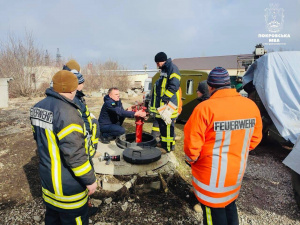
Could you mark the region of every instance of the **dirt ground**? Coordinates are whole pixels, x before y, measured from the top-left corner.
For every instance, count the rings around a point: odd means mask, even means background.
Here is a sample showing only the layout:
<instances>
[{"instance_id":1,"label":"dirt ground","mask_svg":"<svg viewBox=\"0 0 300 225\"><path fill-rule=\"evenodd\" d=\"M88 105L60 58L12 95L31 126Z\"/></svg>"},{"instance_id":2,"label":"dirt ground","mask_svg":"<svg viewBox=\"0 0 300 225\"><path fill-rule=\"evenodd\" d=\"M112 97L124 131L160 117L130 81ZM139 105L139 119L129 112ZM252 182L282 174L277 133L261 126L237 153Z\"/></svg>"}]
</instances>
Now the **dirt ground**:
<instances>
[{"instance_id":1,"label":"dirt ground","mask_svg":"<svg viewBox=\"0 0 300 225\"><path fill-rule=\"evenodd\" d=\"M0 109L0 192L0 224L43 224L45 209L41 196L41 188L38 170L38 159L36 155L36 145L33 139L29 117L29 108L43 98L17 98L10 100L8 109ZM162 190L153 191L146 194L140 194L132 190L124 196L117 196L111 193L98 191L93 197L102 201L98 213L90 218L92 224L202 224L202 214L194 211L193 207L197 203L190 189L191 174L190 169L184 162L184 154L182 150L183 140L183 130L184 124L178 123L175 130L177 136L182 136L181 140L177 142L175 154L179 163L175 170L175 174L168 183L169 193ZM261 146L249 154L249 160L237 205L241 224L300 224L300 211L295 202L293 194L289 169L283 165L282 161L289 152L274 143ZM102 98L86 97L87 103L94 116L98 117L102 102ZM134 131L134 120L125 120L125 126L128 131ZM144 130L150 132L152 123L149 121L144 124ZM127 99L123 101L132 104L137 100L142 100L140 96L134 99ZM139 182L144 181L140 178Z\"/></svg>"}]
</instances>

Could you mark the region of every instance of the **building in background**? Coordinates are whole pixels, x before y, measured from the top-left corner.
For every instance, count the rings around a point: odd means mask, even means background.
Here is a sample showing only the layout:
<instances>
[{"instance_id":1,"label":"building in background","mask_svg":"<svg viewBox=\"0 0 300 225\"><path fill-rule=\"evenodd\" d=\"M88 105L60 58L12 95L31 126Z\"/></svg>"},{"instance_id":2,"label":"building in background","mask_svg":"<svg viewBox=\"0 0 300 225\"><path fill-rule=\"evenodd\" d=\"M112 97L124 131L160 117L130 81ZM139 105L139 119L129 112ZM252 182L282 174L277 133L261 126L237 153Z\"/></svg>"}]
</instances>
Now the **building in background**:
<instances>
[{"instance_id":1,"label":"building in background","mask_svg":"<svg viewBox=\"0 0 300 225\"><path fill-rule=\"evenodd\" d=\"M192 70L201 71L209 73L212 69L218 66L225 68L226 68L230 76L243 76L248 66L251 65L254 60L254 55L252 54L243 54L239 55L216 56L206 57L183 58L181 58L174 59L173 62L176 66L177 65L180 70Z\"/></svg>"},{"instance_id":2,"label":"building in background","mask_svg":"<svg viewBox=\"0 0 300 225\"><path fill-rule=\"evenodd\" d=\"M4 108L8 107L9 94L8 89L8 84L11 79L12 81L12 78L0 78L0 91L1 95L0 108Z\"/></svg>"},{"instance_id":3,"label":"building in background","mask_svg":"<svg viewBox=\"0 0 300 225\"><path fill-rule=\"evenodd\" d=\"M33 89L38 89L43 87L43 85L49 85L51 81L54 74L59 71L59 67L47 66L39 66L35 67L25 67L23 68L24 74L28 77L28 81Z\"/></svg>"}]
</instances>

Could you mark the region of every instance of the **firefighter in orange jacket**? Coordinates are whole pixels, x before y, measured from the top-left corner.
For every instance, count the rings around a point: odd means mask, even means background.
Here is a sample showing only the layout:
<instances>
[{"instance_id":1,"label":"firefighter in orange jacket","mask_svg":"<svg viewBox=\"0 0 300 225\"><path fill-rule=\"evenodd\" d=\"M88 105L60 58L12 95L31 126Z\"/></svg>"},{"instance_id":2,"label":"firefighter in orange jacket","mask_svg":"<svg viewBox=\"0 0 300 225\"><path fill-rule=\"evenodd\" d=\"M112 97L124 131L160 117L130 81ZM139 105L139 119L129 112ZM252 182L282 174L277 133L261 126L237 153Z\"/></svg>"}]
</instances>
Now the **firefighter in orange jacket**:
<instances>
[{"instance_id":1,"label":"firefighter in orange jacket","mask_svg":"<svg viewBox=\"0 0 300 225\"><path fill-rule=\"evenodd\" d=\"M239 222L235 201L238 196L246 166L249 151L254 149L259 143L262 137L262 123L259 110L253 101L242 96L233 89L230 88L230 78L227 70L221 67L216 67L210 72L207 82L211 97L207 100L199 104L194 110L184 128L184 149L186 156L186 160L191 164L192 172L192 182L194 189L195 196L201 204L203 212L204 224L238 224Z\"/></svg>"}]
</instances>

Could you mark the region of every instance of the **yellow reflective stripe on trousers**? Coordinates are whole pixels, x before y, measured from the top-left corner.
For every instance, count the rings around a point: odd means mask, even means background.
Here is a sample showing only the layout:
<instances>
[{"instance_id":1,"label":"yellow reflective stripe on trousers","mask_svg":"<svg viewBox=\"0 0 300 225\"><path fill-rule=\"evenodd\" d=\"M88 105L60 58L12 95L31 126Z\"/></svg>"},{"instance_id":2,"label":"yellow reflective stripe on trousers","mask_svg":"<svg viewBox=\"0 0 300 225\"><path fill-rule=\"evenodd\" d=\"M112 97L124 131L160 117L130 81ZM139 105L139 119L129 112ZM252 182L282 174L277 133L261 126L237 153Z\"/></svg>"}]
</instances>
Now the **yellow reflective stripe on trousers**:
<instances>
[{"instance_id":1,"label":"yellow reflective stripe on trousers","mask_svg":"<svg viewBox=\"0 0 300 225\"><path fill-rule=\"evenodd\" d=\"M75 218L76 222L76 225L82 225L82 223L81 216Z\"/></svg>"},{"instance_id":2,"label":"yellow reflective stripe on trousers","mask_svg":"<svg viewBox=\"0 0 300 225\"><path fill-rule=\"evenodd\" d=\"M161 140L165 142L173 142L173 137L169 137L169 138L161 136Z\"/></svg>"},{"instance_id":3,"label":"yellow reflective stripe on trousers","mask_svg":"<svg viewBox=\"0 0 300 225\"><path fill-rule=\"evenodd\" d=\"M83 199L80 201L73 203L65 203L59 202L46 196L44 193L43 196L44 201L52 205L62 209L76 209L81 207L87 203L88 197L87 195L84 199Z\"/></svg>"},{"instance_id":4,"label":"yellow reflective stripe on trousers","mask_svg":"<svg viewBox=\"0 0 300 225\"><path fill-rule=\"evenodd\" d=\"M167 150L170 151L171 149L171 142L173 142L173 138L172 137L172 141L170 135L170 125L171 124L167 125L166 130L167 128L167 139L170 140L170 141L167 142Z\"/></svg>"},{"instance_id":5,"label":"yellow reflective stripe on trousers","mask_svg":"<svg viewBox=\"0 0 300 225\"><path fill-rule=\"evenodd\" d=\"M166 95L170 98L172 98L172 97L174 94L168 90L166 90L165 95Z\"/></svg>"},{"instance_id":6,"label":"yellow reflective stripe on trousers","mask_svg":"<svg viewBox=\"0 0 300 225\"><path fill-rule=\"evenodd\" d=\"M70 125L62 129L57 135L59 140L63 139L66 136L74 131L78 132L83 134L83 129L80 125L76 124L70 124Z\"/></svg>"},{"instance_id":7,"label":"yellow reflective stripe on trousers","mask_svg":"<svg viewBox=\"0 0 300 225\"><path fill-rule=\"evenodd\" d=\"M51 161L51 173L53 188L56 195L63 195L61 180L61 161L59 149L56 142L56 139L53 132L47 129L45 130L48 144L48 148L49 154Z\"/></svg>"},{"instance_id":8,"label":"yellow reflective stripe on trousers","mask_svg":"<svg viewBox=\"0 0 300 225\"><path fill-rule=\"evenodd\" d=\"M73 173L74 171L75 176L81 176L89 172L92 168L90 163L88 159L85 163L78 167L74 168L72 168Z\"/></svg>"},{"instance_id":9,"label":"yellow reflective stripe on trousers","mask_svg":"<svg viewBox=\"0 0 300 225\"><path fill-rule=\"evenodd\" d=\"M161 93L160 98L161 96L160 106L163 106L164 104L164 102L162 102L162 98L165 93L165 89L167 80L167 78L163 78L162 85L161 86L161 90L159 91L161 91L160 95Z\"/></svg>"},{"instance_id":10,"label":"yellow reflective stripe on trousers","mask_svg":"<svg viewBox=\"0 0 300 225\"><path fill-rule=\"evenodd\" d=\"M88 191L87 189L84 191L75 195L65 196L66 195L59 196L52 193L48 190L42 187L42 191L45 195L54 199L58 201L69 202L74 202L79 200L85 197L86 196L87 196Z\"/></svg>"},{"instance_id":11,"label":"yellow reflective stripe on trousers","mask_svg":"<svg viewBox=\"0 0 300 225\"><path fill-rule=\"evenodd\" d=\"M207 221L207 225L213 225L211 213L211 209L209 207L205 206L206 214Z\"/></svg>"},{"instance_id":12,"label":"yellow reflective stripe on trousers","mask_svg":"<svg viewBox=\"0 0 300 225\"><path fill-rule=\"evenodd\" d=\"M178 79L180 81L181 80L181 76L177 75L179 74L173 73L170 75L170 79L174 78L174 77Z\"/></svg>"}]
</instances>

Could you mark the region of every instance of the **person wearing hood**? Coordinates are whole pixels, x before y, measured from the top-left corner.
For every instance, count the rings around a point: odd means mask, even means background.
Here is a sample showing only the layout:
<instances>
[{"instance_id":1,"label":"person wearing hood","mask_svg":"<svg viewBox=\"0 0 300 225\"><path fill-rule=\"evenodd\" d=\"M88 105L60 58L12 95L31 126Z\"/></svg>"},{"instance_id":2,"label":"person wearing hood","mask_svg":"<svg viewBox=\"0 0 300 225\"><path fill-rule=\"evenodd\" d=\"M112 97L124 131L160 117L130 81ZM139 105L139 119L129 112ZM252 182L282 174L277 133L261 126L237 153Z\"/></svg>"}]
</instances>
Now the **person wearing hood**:
<instances>
[{"instance_id":1,"label":"person wearing hood","mask_svg":"<svg viewBox=\"0 0 300 225\"><path fill-rule=\"evenodd\" d=\"M73 59L69 61L63 66L63 70L66 70L71 72L76 75L76 76L78 80L78 85L75 97L73 98L74 103L78 105L80 109L82 118L85 124L86 132L89 142L89 153L91 157L95 157L94 156L97 150L97 147L100 134L99 125L97 120L94 115L90 112L84 98L85 94L83 93L83 89L85 80L83 76L80 72L80 65Z\"/></svg>"},{"instance_id":2,"label":"person wearing hood","mask_svg":"<svg viewBox=\"0 0 300 225\"><path fill-rule=\"evenodd\" d=\"M197 100L200 102L204 101L208 99L209 99L210 96L207 83L207 80L203 80L205 81L200 82L197 89Z\"/></svg>"},{"instance_id":3,"label":"person wearing hood","mask_svg":"<svg viewBox=\"0 0 300 225\"><path fill-rule=\"evenodd\" d=\"M108 94L104 98L104 103L101 110L98 121L100 126L100 141L105 144L108 144L112 139L125 133L125 129L122 127L123 121L127 118L132 118L136 116L145 117L147 113L140 110L134 113L131 109L131 107L126 110L124 110L120 97L119 91L117 87L113 87L108 90Z\"/></svg>"}]
</instances>

